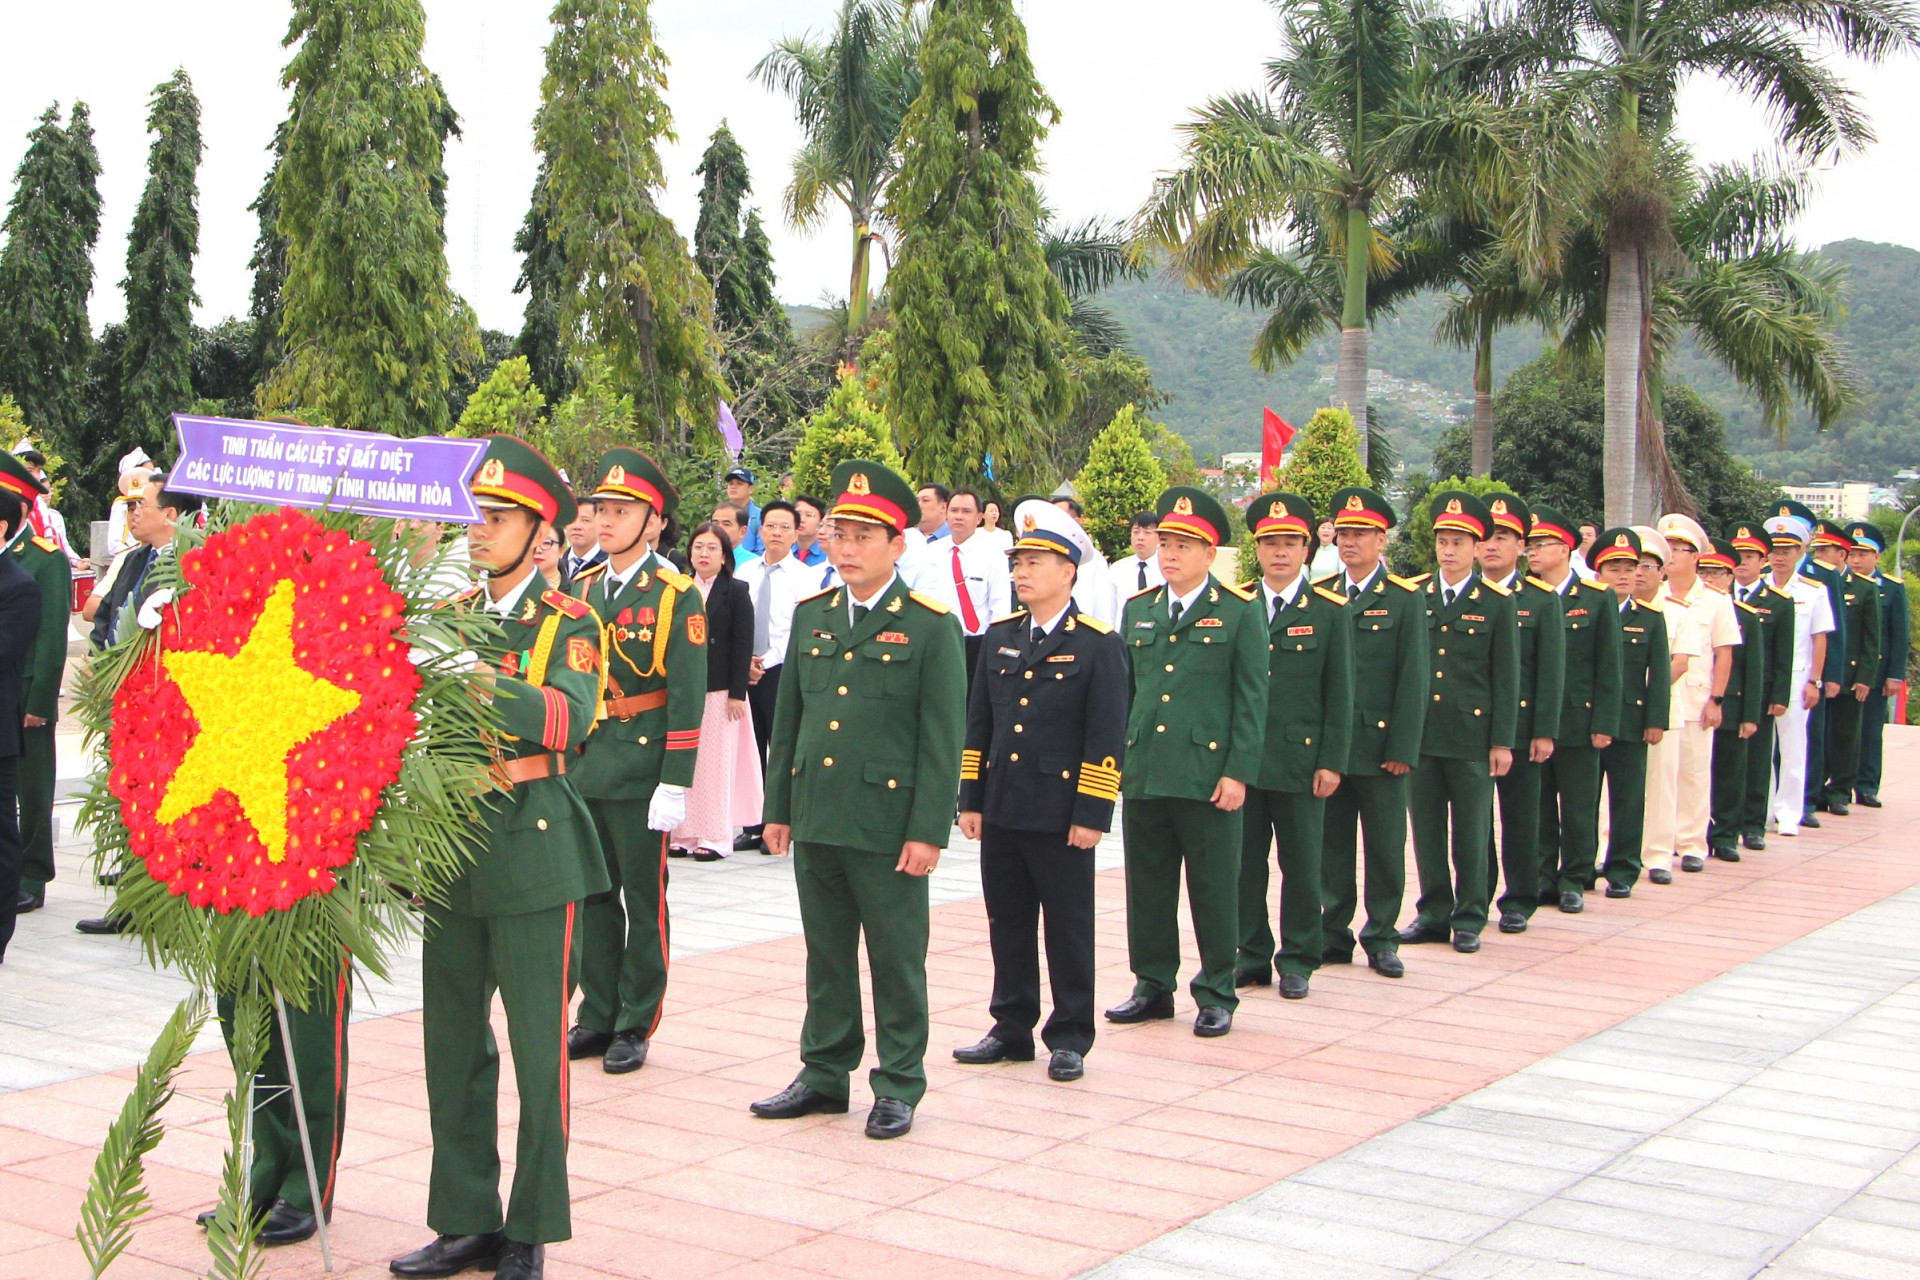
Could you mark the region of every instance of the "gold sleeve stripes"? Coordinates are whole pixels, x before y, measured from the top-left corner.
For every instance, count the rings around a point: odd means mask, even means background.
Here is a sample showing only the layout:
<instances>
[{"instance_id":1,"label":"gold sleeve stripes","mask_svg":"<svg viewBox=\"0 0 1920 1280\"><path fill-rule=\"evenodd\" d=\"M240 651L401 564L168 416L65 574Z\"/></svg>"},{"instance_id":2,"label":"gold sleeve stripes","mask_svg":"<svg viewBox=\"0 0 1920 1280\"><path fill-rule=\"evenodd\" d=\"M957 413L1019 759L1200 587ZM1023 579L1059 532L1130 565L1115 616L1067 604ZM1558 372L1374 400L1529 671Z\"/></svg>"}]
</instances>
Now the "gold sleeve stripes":
<instances>
[{"instance_id":1,"label":"gold sleeve stripes","mask_svg":"<svg viewBox=\"0 0 1920 1280\"><path fill-rule=\"evenodd\" d=\"M1106 757L1102 763L1082 763L1077 788L1079 793L1093 798L1111 802L1119 800L1121 775L1113 757Z\"/></svg>"},{"instance_id":2,"label":"gold sleeve stripes","mask_svg":"<svg viewBox=\"0 0 1920 1280\"><path fill-rule=\"evenodd\" d=\"M982 761L982 751L973 749L965 749L962 756L960 781L980 781Z\"/></svg>"}]
</instances>

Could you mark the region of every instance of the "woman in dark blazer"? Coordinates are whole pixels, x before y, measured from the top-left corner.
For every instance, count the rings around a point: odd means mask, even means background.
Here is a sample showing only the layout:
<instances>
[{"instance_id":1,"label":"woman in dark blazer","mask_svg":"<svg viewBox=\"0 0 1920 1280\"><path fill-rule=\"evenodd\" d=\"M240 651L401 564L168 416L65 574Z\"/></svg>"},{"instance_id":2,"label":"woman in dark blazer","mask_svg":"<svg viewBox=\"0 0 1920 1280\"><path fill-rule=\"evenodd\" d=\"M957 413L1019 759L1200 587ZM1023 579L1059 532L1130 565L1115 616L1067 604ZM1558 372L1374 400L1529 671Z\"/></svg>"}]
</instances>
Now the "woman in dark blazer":
<instances>
[{"instance_id":1,"label":"woman in dark blazer","mask_svg":"<svg viewBox=\"0 0 1920 1280\"><path fill-rule=\"evenodd\" d=\"M670 839L670 854L684 856L689 850L697 861L718 861L731 847L736 828L759 823L762 794L758 762L746 698L755 627L752 603L746 584L734 578L732 548L726 532L709 521L697 527L688 545L689 569L704 600L707 620L708 682L694 782L687 796L687 817Z\"/></svg>"}]
</instances>

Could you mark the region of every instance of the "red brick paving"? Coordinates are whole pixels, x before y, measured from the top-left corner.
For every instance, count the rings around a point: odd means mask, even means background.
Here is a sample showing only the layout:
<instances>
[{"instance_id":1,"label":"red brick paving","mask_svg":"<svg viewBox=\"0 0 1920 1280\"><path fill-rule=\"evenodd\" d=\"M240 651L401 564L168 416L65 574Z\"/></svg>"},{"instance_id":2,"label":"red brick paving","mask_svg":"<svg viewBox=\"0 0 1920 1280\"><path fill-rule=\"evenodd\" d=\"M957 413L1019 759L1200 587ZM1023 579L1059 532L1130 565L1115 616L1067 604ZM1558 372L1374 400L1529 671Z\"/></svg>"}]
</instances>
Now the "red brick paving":
<instances>
[{"instance_id":1,"label":"red brick paving","mask_svg":"<svg viewBox=\"0 0 1920 1280\"><path fill-rule=\"evenodd\" d=\"M792 1078L802 1000L802 944L794 938L677 962L664 1023L642 1074L608 1078L591 1061L573 1067L574 1239L549 1250L553 1274L568 1277L778 1277L1071 1275L1506 1075L1742 963L1920 881L1920 803L1890 786L1885 810L1865 811L1664 888L1644 885L1625 903L1595 898L1579 918L1546 911L1517 939L1489 933L1486 949L1471 958L1434 946L1407 948L1408 978L1389 983L1358 967L1322 970L1309 1001L1282 1004L1270 988L1252 993L1226 1040L1196 1040L1184 997L1179 1021L1103 1030L1081 1084L1049 1084L1042 1062L962 1069L946 1053L985 1030L989 964L984 918L977 900L938 908L933 918L931 1088L909 1139L877 1144L860 1135L867 1094L858 1080L851 1114L783 1123L754 1120L744 1107ZM417 1012L354 1025L349 1122L332 1240L341 1276L385 1276L387 1259L424 1241L428 1131ZM71 1231L95 1149L126 1093L128 1072L0 1096L0 1279L84 1276ZM154 1209L111 1274L119 1280L202 1275L208 1258L191 1214L213 1202L226 1127L215 1099L231 1079L219 1054L192 1060L164 1142L148 1162ZM1121 875L1100 876L1100 998L1114 1004L1128 992ZM268 1254L267 1277L321 1276L319 1248L313 1243ZM1889 734L1889 779L1920 775L1920 729Z\"/></svg>"}]
</instances>

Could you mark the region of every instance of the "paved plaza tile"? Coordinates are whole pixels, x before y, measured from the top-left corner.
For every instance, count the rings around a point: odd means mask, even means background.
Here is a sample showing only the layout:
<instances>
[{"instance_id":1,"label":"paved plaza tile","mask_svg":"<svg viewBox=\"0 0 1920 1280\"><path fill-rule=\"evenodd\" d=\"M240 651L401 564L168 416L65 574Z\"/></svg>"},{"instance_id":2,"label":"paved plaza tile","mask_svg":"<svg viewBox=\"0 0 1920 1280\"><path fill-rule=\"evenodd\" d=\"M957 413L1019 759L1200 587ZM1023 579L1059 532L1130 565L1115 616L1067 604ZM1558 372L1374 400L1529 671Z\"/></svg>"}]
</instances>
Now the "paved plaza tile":
<instances>
[{"instance_id":1,"label":"paved plaza tile","mask_svg":"<svg viewBox=\"0 0 1920 1280\"><path fill-rule=\"evenodd\" d=\"M857 1078L851 1115L766 1123L744 1109L794 1075L804 959L788 864L751 855L708 866L674 863L675 958L665 1018L644 1072L609 1078L591 1060L572 1067L574 1239L548 1251L554 1276L1404 1276L1920 1276L1920 1068L1912 1065L1920 992L1920 730L1891 732L1887 805L1619 902L1594 898L1583 916L1543 911L1527 935L1493 936L1478 956L1408 947L1406 980L1390 983L1357 966L1322 969L1304 1003L1254 990L1225 1040L1196 1040L1185 995L1179 1021L1102 1030L1080 1084L1048 1083L1042 1062L963 1069L946 1052L984 1032L990 964L972 851L958 843L934 882L929 1090L910 1138L875 1144L859 1132L869 1093ZM139 1057L184 985L147 969L133 942L72 935L71 920L102 905L68 854L46 910L27 917L0 977L0 1279L84 1275L71 1227L94 1153ZM386 1259L423 1241L428 1139L415 960L405 957L356 1004L346 1136L332 1241L341 1276L384 1276ZM225 1130L217 1099L231 1078L212 1041L191 1062L148 1176L156 1208L111 1276L201 1275L207 1258L191 1214L213 1202ZM1099 998L1116 1004L1129 990L1118 843L1108 841L1099 860ZM311 1243L269 1254L267 1277L322 1275Z\"/></svg>"}]
</instances>

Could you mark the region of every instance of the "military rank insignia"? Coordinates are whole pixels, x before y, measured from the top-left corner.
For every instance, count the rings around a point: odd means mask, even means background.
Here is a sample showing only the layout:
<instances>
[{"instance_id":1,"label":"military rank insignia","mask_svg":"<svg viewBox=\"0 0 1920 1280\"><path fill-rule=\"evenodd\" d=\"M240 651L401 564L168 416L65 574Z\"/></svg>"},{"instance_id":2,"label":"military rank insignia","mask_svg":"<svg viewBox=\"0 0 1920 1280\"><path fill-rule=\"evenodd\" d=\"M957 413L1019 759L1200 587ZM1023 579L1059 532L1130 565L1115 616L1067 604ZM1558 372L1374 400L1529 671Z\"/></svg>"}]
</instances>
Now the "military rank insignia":
<instances>
[{"instance_id":1,"label":"military rank insignia","mask_svg":"<svg viewBox=\"0 0 1920 1280\"><path fill-rule=\"evenodd\" d=\"M689 643L696 646L704 645L707 633L705 614L696 613L688 616L686 620L686 632Z\"/></svg>"},{"instance_id":2,"label":"military rank insignia","mask_svg":"<svg viewBox=\"0 0 1920 1280\"><path fill-rule=\"evenodd\" d=\"M585 638L569 638L567 652L567 666L575 672L588 673L596 669L598 656L594 645Z\"/></svg>"},{"instance_id":3,"label":"military rank insignia","mask_svg":"<svg viewBox=\"0 0 1920 1280\"><path fill-rule=\"evenodd\" d=\"M904 633L888 631L880 633L876 636L876 640L883 643L902 644L909 644L909 636Z\"/></svg>"}]
</instances>

